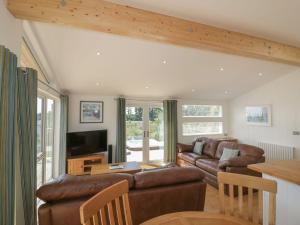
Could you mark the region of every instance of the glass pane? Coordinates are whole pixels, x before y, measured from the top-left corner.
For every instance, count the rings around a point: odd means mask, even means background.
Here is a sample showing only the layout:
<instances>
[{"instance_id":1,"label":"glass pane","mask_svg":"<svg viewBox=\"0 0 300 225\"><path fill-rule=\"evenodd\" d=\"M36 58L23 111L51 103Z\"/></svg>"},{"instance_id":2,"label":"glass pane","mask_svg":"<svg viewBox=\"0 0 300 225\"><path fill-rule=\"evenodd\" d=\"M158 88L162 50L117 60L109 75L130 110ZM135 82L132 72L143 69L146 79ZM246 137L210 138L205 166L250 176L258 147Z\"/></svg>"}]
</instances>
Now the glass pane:
<instances>
[{"instance_id":1,"label":"glass pane","mask_svg":"<svg viewBox=\"0 0 300 225\"><path fill-rule=\"evenodd\" d=\"M163 111L163 107L150 107L149 110L149 145L150 149L149 156L149 161L163 161L164 157L164 132Z\"/></svg>"},{"instance_id":2,"label":"glass pane","mask_svg":"<svg viewBox=\"0 0 300 225\"><path fill-rule=\"evenodd\" d=\"M142 162L143 160L143 136L144 132L143 127L143 108L141 107L126 107L126 152L127 162L133 161Z\"/></svg>"},{"instance_id":3,"label":"glass pane","mask_svg":"<svg viewBox=\"0 0 300 225\"><path fill-rule=\"evenodd\" d=\"M39 155L42 151L42 115L43 99L39 97L37 99L37 155Z\"/></svg>"},{"instance_id":4,"label":"glass pane","mask_svg":"<svg viewBox=\"0 0 300 225\"><path fill-rule=\"evenodd\" d=\"M222 106L218 105L183 105L182 107L182 111L183 117L222 117Z\"/></svg>"},{"instance_id":5,"label":"glass pane","mask_svg":"<svg viewBox=\"0 0 300 225\"><path fill-rule=\"evenodd\" d=\"M37 162L37 188L39 188L43 183L43 164L42 166L43 162L43 159L39 160Z\"/></svg>"},{"instance_id":6,"label":"glass pane","mask_svg":"<svg viewBox=\"0 0 300 225\"><path fill-rule=\"evenodd\" d=\"M47 99L47 105L46 124L46 147L46 159L45 157L46 165L46 181L50 180L53 176L53 157L54 137L54 100L50 99Z\"/></svg>"},{"instance_id":7,"label":"glass pane","mask_svg":"<svg viewBox=\"0 0 300 225\"><path fill-rule=\"evenodd\" d=\"M188 123L183 123L183 135L186 136L209 134L222 134L223 132L223 123L221 122L190 122Z\"/></svg>"}]
</instances>

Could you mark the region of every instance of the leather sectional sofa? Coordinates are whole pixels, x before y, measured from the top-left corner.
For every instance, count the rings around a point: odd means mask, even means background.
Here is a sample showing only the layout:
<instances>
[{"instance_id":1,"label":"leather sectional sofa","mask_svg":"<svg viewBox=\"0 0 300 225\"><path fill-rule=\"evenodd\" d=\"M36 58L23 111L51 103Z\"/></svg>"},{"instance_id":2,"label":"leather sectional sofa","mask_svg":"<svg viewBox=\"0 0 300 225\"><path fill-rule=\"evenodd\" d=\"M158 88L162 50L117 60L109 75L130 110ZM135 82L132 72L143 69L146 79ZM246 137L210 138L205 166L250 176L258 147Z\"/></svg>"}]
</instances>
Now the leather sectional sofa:
<instances>
[{"instance_id":1,"label":"leather sectional sofa","mask_svg":"<svg viewBox=\"0 0 300 225\"><path fill-rule=\"evenodd\" d=\"M133 224L137 225L145 221L163 214L182 211L202 211L204 207L206 188L206 183L203 182L204 175L200 170L193 168L185 168L175 167L171 168L160 169L133 174L109 174L90 176L75 176L65 175L60 177L49 183L44 185L37 190L37 197L46 202L38 208L39 225L80 225L79 208L86 200L105 188L124 179L128 180L130 189L129 192L129 198L131 209Z\"/></svg>"},{"instance_id":2,"label":"leather sectional sofa","mask_svg":"<svg viewBox=\"0 0 300 225\"><path fill-rule=\"evenodd\" d=\"M264 154L263 150L257 147L243 144L239 144L235 141L223 141L216 139L202 137L199 138L191 145L177 143L177 164L182 167L193 167L197 168L205 174L204 181L208 183L217 188L218 188L217 173L221 171L226 172L236 173L257 176L261 176L261 174L247 168L247 165L251 164L260 163L265 161ZM220 161L224 148L235 149L239 149L239 155L236 157L229 160ZM197 141L204 143L202 155L195 154L193 151L194 146Z\"/></svg>"}]
</instances>

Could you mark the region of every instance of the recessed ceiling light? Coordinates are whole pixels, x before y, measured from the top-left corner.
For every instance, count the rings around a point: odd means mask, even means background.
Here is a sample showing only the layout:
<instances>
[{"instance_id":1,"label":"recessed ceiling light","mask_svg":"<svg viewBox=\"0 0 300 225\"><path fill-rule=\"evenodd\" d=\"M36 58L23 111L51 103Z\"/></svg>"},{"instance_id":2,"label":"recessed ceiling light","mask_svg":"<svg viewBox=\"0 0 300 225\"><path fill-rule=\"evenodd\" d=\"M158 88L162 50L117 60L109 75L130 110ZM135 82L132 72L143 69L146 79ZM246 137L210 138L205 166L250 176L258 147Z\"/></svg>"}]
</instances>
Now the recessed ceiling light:
<instances>
[{"instance_id":1,"label":"recessed ceiling light","mask_svg":"<svg viewBox=\"0 0 300 225\"><path fill-rule=\"evenodd\" d=\"M149 89L149 86L145 86L145 89Z\"/></svg>"},{"instance_id":2,"label":"recessed ceiling light","mask_svg":"<svg viewBox=\"0 0 300 225\"><path fill-rule=\"evenodd\" d=\"M226 90L224 93L227 95L229 92Z\"/></svg>"},{"instance_id":3,"label":"recessed ceiling light","mask_svg":"<svg viewBox=\"0 0 300 225\"><path fill-rule=\"evenodd\" d=\"M164 65L165 64L168 62L165 60L162 61Z\"/></svg>"},{"instance_id":4,"label":"recessed ceiling light","mask_svg":"<svg viewBox=\"0 0 300 225\"><path fill-rule=\"evenodd\" d=\"M99 51L95 54L98 56L100 56L100 52Z\"/></svg>"},{"instance_id":5,"label":"recessed ceiling light","mask_svg":"<svg viewBox=\"0 0 300 225\"><path fill-rule=\"evenodd\" d=\"M97 81L96 86L99 86L101 84L98 82Z\"/></svg>"},{"instance_id":6,"label":"recessed ceiling light","mask_svg":"<svg viewBox=\"0 0 300 225\"><path fill-rule=\"evenodd\" d=\"M221 66L220 71L224 71L224 68L222 67Z\"/></svg>"},{"instance_id":7,"label":"recessed ceiling light","mask_svg":"<svg viewBox=\"0 0 300 225\"><path fill-rule=\"evenodd\" d=\"M197 90L193 89L190 91L194 92Z\"/></svg>"},{"instance_id":8,"label":"recessed ceiling light","mask_svg":"<svg viewBox=\"0 0 300 225\"><path fill-rule=\"evenodd\" d=\"M259 72L261 73L258 73L259 76L263 76L263 73Z\"/></svg>"}]
</instances>

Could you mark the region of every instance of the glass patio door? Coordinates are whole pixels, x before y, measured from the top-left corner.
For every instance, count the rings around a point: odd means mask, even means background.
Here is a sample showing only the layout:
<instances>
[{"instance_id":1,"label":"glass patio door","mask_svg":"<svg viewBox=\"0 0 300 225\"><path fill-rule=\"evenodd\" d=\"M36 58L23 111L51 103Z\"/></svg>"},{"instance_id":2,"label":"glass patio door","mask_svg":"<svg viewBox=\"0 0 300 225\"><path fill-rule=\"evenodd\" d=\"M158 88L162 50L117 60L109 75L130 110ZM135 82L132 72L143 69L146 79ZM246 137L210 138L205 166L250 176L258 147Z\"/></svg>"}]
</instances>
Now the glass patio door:
<instances>
[{"instance_id":1,"label":"glass patio door","mask_svg":"<svg viewBox=\"0 0 300 225\"><path fill-rule=\"evenodd\" d=\"M54 124L55 110L54 112L55 103L54 99L47 97L48 96L39 95L37 99L37 187L38 187L45 183L53 178L53 174L54 168L53 169L54 161Z\"/></svg>"},{"instance_id":2,"label":"glass patio door","mask_svg":"<svg viewBox=\"0 0 300 225\"><path fill-rule=\"evenodd\" d=\"M163 116L163 108L161 103L137 103L133 104L127 104L126 111L126 156L127 162L133 161L142 162L146 162L163 161L164 153L164 139Z\"/></svg>"}]
</instances>

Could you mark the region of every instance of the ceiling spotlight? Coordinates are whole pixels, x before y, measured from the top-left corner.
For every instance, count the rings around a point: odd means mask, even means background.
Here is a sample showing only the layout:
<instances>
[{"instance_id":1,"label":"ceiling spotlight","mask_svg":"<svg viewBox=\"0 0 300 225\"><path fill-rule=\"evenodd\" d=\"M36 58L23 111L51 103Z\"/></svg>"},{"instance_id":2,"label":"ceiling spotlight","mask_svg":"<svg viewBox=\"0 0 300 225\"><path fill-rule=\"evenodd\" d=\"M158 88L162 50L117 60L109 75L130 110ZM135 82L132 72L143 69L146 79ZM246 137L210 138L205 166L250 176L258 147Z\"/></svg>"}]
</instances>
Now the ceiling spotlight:
<instances>
[{"instance_id":1,"label":"ceiling spotlight","mask_svg":"<svg viewBox=\"0 0 300 225\"><path fill-rule=\"evenodd\" d=\"M101 84L98 82L97 81L96 86L99 86Z\"/></svg>"},{"instance_id":2,"label":"ceiling spotlight","mask_svg":"<svg viewBox=\"0 0 300 225\"><path fill-rule=\"evenodd\" d=\"M149 89L149 86L145 86L145 89Z\"/></svg>"},{"instance_id":3,"label":"ceiling spotlight","mask_svg":"<svg viewBox=\"0 0 300 225\"><path fill-rule=\"evenodd\" d=\"M193 89L190 91L194 92L197 90Z\"/></svg>"},{"instance_id":4,"label":"ceiling spotlight","mask_svg":"<svg viewBox=\"0 0 300 225\"><path fill-rule=\"evenodd\" d=\"M222 67L221 66L220 71L224 71L224 68Z\"/></svg>"},{"instance_id":5,"label":"ceiling spotlight","mask_svg":"<svg viewBox=\"0 0 300 225\"><path fill-rule=\"evenodd\" d=\"M229 92L226 90L224 93L227 95Z\"/></svg>"},{"instance_id":6,"label":"ceiling spotlight","mask_svg":"<svg viewBox=\"0 0 300 225\"><path fill-rule=\"evenodd\" d=\"M95 53L98 55L96 56L100 56L100 52Z\"/></svg>"},{"instance_id":7,"label":"ceiling spotlight","mask_svg":"<svg viewBox=\"0 0 300 225\"><path fill-rule=\"evenodd\" d=\"M257 75L262 76L263 76L263 72L262 74L261 72Z\"/></svg>"},{"instance_id":8,"label":"ceiling spotlight","mask_svg":"<svg viewBox=\"0 0 300 225\"><path fill-rule=\"evenodd\" d=\"M168 62L165 60L162 61L164 65L165 64Z\"/></svg>"}]
</instances>

